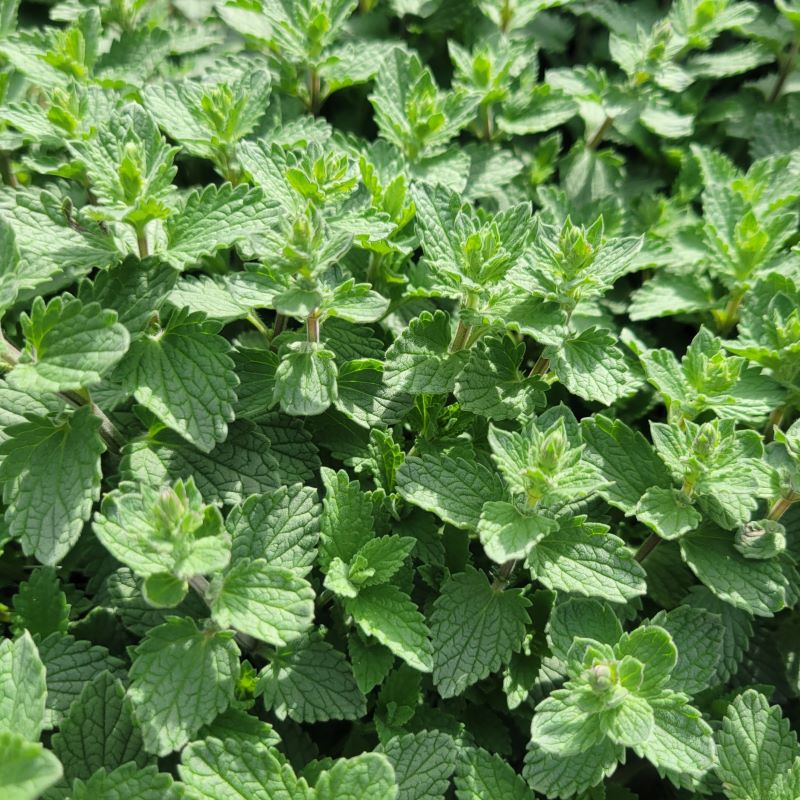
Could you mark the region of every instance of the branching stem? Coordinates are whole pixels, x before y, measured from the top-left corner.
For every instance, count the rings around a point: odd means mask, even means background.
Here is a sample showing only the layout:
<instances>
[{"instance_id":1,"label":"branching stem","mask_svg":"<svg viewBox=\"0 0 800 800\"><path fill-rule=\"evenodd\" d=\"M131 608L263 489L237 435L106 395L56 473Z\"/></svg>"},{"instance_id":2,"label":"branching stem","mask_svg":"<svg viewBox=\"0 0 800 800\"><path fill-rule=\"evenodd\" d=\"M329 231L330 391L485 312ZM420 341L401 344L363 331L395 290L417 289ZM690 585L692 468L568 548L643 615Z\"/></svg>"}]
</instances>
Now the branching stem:
<instances>
[{"instance_id":1,"label":"branching stem","mask_svg":"<svg viewBox=\"0 0 800 800\"><path fill-rule=\"evenodd\" d=\"M189 578L188 582L191 587L201 598L206 604L210 606L209 592L210 582L203 576L199 575ZM259 648L260 641L254 637L237 631L235 634L235 640L243 650L253 653Z\"/></svg>"},{"instance_id":2,"label":"branching stem","mask_svg":"<svg viewBox=\"0 0 800 800\"><path fill-rule=\"evenodd\" d=\"M800 499L800 495L792 492L786 495L783 495L776 500L768 511L767 519L773 521L778 521L788 510L792 505Z\"/></svg>"},{"instance_id":3,"label":"branching stem","mask_svg":"<svg viewBox=\"0 0 800 800\"><path fill-rule=\"evenodd\" d=\"M515 568L517 561L515 560L509 560L501 566L492 584L492 588L495 590L499 590L505 587L510 581L511 576Z\"/></svg>"}]
</instances>

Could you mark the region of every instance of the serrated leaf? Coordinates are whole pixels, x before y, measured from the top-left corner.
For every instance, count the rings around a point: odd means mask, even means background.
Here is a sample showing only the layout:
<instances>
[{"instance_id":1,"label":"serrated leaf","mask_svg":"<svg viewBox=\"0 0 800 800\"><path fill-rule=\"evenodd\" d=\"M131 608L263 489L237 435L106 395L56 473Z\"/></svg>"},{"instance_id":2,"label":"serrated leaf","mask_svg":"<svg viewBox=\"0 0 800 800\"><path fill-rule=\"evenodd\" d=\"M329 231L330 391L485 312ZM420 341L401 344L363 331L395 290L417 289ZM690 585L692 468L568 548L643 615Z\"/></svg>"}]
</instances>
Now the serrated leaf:
<instances>
[{"instance_id":1,"label":"serrated leaf","mask_svg":"<svg viewBox=\"0 0 800 800\"><path fill-rule=\"evenodd\" d=\"M429 631L424 618L410 598L394 585L388 583L365 588L354 598L347 601L346 607L364 633L375 638L415 669L428 673L433 667L433 650L429 637Z\"/></svg>"},{"instance_id":2,"label":"serrated leaf","mask_svg":"<svg viewBox=\"0 0 800 800\"><path fill-rule=\"evenodd\" d=\"M352 669L344 655L327 642L313 634L304 638L285 651L276 653L267 666L260 671L258 688L262 695L265 708L272 711L281 719L288 717L298 722L315 722L331 720L351 720L361 718L366 712L366 701L355 680Z\"/></svg>"},{"instance_id":3,"label":"serrated leaf","mask_svg":"<svg viewBox=\"0 0 800 800\"><path fill-rule=\"evenodd\" d=\"M141 726L146 750L157 755L165 755L185 745L197 730L227 708L233 698L234 687L239 674L239 652L230 632L203 631L189 618L169 617L165 623L150 630L135 651L130 672L129 696L133 703L135 717Z\"/></svg>"},{"instance_id":4,"label":"serrated leaf","mask_svg":"<svg viewBox=\"0 0 800 800\"><path fill-rule=\"evenodd\" d=\"M9 438L0 447L0 456L4 456L0 469L0 479L4 481L4 501L7 505L5 518L11 534L19 537L24 552L47 565L55 565L75 544L91 511L92 503L99 498L101 474L100 456L106 449L99 435L100 421L87 405L57 420L38 416L29 416L27 421L6 429Z\"/></svg>"},{"instance_id":5,"label":"serrated leaf","mask_svg":"<svg viewBox=\"0 0 800 800\"><path fill-rule=\"evenodd\" d=\"M449 786L449 780L456 766L457 748L453 738L447 734L439 731L422 731L417 733L394 737L381 748L383 752L392 764L398 789L397 800L442 800Z\"/></svg>"},{"instance_id":6,"label":"serrated leaf","mask_svg":"<svg viewBox=\"0 0 800 800\"><path fill-rule=\"evenodd\" d=\"M531 800L531 789L511 766L498 755L489 753L482 749L470 749L463 752L459 760L455 781L457 800L480 800L491 797L504 798L504 800Z\"/></svg>"},{"instance_id":7,"label":"serrated leaf","mask_svg":"<svg viewBox=\"0 0 800 800\"><path fill-rule=\"evenodd\" d=\"M46 692L45 669L35 644L29 633L25 632L15 640L7 639L0 640L0 733L19 734L22 738L32 741L38 741L45 721L45 702Z\"/></svg>"},{"instance_id":8,"label":"serrated leaf","mask_svg":"<svg viewBox=\"0 0 800 800\"><path fill-rule=\"evenodd\" d=\"M243 503L233 508L226 519L226 526L232 537L231 555L233 560L264 558L271 566L284 567L305 576L315 560L319 535L321 505L317 502L317 493L315 489L297 484L288 487L284 486L269 494L253 494Z\"/></svg>"},{"instance_id":9,"label":"serrated leaf","mask_svg":"<svg viewBox=\"0 0 800 800\"><path fill-rule=\"evenodd\" d=\"M506 591L493 587L483 573L469 567L466 571L453 576L443 587L431 617L431 633L434 647L433 664L433 680L440 694L446 698L460 694L467 687L496 671L511 658L512 653L520 650L529 620L526 609L530 603L517 591Z\"/></svg>"},{"instance_id":10,"label":"serrated leaf","mask_svg":"<svg viewBox=\"0 0 800 800\"><path fill-rule=\"evenodd\" d=\"M13 619L15 629L18 633L27 630L31 635L44 637L54 632L66 633L68 627L70 606L67 602L66 596L62 591L55 569L48 567L39 567L32 572L28 580L20 584L19 591L12 599L14 612Z\"/></svg>"},{"instance_id":11,"label":"serrated leaf","mask_svg":"<svg viewBox=\"0 0 800 800\"><path fill-rule=\"evenodd\" d=\"M585 598L573 597L558 603L553 609L548 620L547 635L554 656L566 662L569 651L576 637L588 638L601 643L615 645L622 635L622 627L618 617L607 603Z\"/></svg>"},{"instance_id":12,"label":"serrated leaf","mask_svg":"<svg viewBox=\"0 0 800 800\"><path fill-rule=\"evenodd\" d=\"M454 394L464 410L479 414L493 420L516 419L523 416L531 416L536 409L545 404L544 394L545 384L538 379L526 376L520 370L525 348L522 342L517 343L509 336L502 337L486 336L479 345L470 349L468 361L459 374L454 385Z\"/></svg>"},{"instance_id":13,"label":"serrated leaf","mask_svg":"<svg viewBox=\"0 0 800 800\"><path fill-rule=\"evenodd\" d=\"M218 334L220 325L185 309L173 312L160 332L135 341L120 368L122 381L135 398L172 429L204 452L210 452L218 442L224 441L228 432L228 423L234 419L233 406L236 401L235 387L238 383L228 341Z\"/></svg>"},{"instance_id":14,"label":"serrated leaf","mask_svg":"<svg viewBox=\"0 0 800 800\"><path fill-rule=\"evenodd\" d=\"M522 514L514 504L506 502L491 501L484 504L477 526L478 534L487 556L500 565L511 560L524 559L533 547L547 534L557 530L558 524L555 520L536 514Z\"/></svg>"},{"instance_id":15,"label":"serrated leaf","mask_svg":"<svg viewBox=\"0 0 800 800\"><path fill-rule=\"evenodd\" d=\"M175 782L170 774L159 772L156 766L141 767L134 763L128 763L110 771L105 768L98 770L86 781L78 779L73 786L70 800L94 800L101 797L111 800L121 800L134 797L138 800L181 800L184 794L180 785Z\"/></svg>"},{"instance_id":16,"label":"serrated leaf","mask_svg":"<svg viewBox=\"0 0 800 800\"><path fill-rule=\"evenodd\" d=\"M716 596L736 607L758 616L771 616L786 606L790 590L790 585L780 559L758 560L747 559L735 549L732 534L712 526L706 526L683 537L680 541L681 550L684 560L694 573Z\"/></svg>"},{"instance_id":17,"label":"serrated leaf","mask_svg":"<svg viewBox=\"0 0 800 800\"><path fill-rule=\"evenodd\" d=\"M26 344L15 367L7 377L11 385L26 391L45 391L54 392L75 390L95 384L123 357L129 347L129 335L127 329L117 321L117 312L102 308L96 302L86 305L69 295L53 298L47 305L40 296L34 300L30 315L23 314L20 321L25 336Z\"/></svg>"},{"instance_id":18,"label":"serrated leaf","mask_svg":"<svg viewBox=\"0 0 800 800\"><path fill-rule=\"evenodd\" d=\"M152 758L145 752L141 734L133 719L131 701L126 696L123 684L109 672L102 672L85 685L80 695L70 707L68 713L61 722L59 732L52 737L52 749L63 765L65 778L70 781L77 778L89 779L95 771L104 767L112 770L133 761L139 768L144 767Z\"/></svg>"},{"instance_id":19,"label":"serrated leaf","mask_svg":"<svg viewBox=\"0 0 800 800\"><path fill-rule=\"evenodd\" d=\"M590 748L577 755L563 756L549 753L531 743L526 756L523 774L529 785L549 798L563 797L568 798L585 791L598 784L607 776L613 774L619 761L623 759L624 749L606 740L600 744Z\"/></svg>"},{"instance_id":20,"label":"serrated leaf","mask_svg":"<svg viewBox=\"0 0 800 800\"><path fill-rule=\"evenodd\" d=\"M648 489L638 502L634 512L638 520L657 533L661 538L669 540L678 538L684 534L696 528L702 520L702 515L692 506L691 501L684 493L677 489L654 486Z\"/></svg>"},{"instance_id":21,"label":"serrated leaf","mask_svg":"<svg viewBox=\"0 0 800 800\"><path fill-rule=\"evenodd\" d=\"M550 360L551 369L570 392L584 399L610 405L629 391L629 377L622 353L615 344L615 339L608 331L597 328L588 328L577 336L564 341L560 347L545 348L544 356Z\"/></svg>"},{"instance_id":22,"label":"serrated leaf","mask_svg":"<svg viewBox=\"0 0 800 800\"><path fill-rule=\"evenodd\" d=\"M364 753L353 758L338 760L330 770L323 772L315 786L315 800L396 800L398 792L393 768L387 757L377 753Z\"/></svg>"},{"instance_id":23,"label":"serrated leaf","mask_svg":"<svg viewBox=\"0 0 800 800\"><path fill-rule=\"evenodd\" d=\"M213 796L217 800L308 800L314 796L304 780L296 777L290 765L279 759L276 752L259 742L239 742L232 739L220 740L213 737L191 744L184 750L178 770L183 782L188 788L191 797L200 799Z\"/></svg>"},{"instance_id":24,"label":"serrated leaf","mask_svg":"<svg viewBox=\"0 0 800 800\"><path fill-rule=\"evenodd\" d=\"M337 370L332 351L318 345L302 342L292 344L283 356L275 374L275 385L272 397L273 403L278 403L282 412L292 415L307 416L322 414L338 397Z\"/></svg>"},{"instance_id":25,"label":"serrated leaf","mask_svg":"<svg viewBox=\"0 0 800 800\"><path fill-rule=\"evenodd\" d=\"M772 788L778 776L789 770L798 754L797 738L777 706L770 706L765 696L752 689L748 689L731 703L722 721L722 728L717 734L719 763L715 771L722 782L727 796L733 800L769 800L773 797Z\"/></svg>"},{"instance_id":26,"label":"serrated leaf","mask_svg":"<svg viewBox=\"0 0 800 800\"><path fill-rule=\"evenodd\" d=\"M451 391L457 376L466 362L468 353L461 351L453 353L449 350L452 338L449 315L441 310L434 313L424 312L406 328L387 351L384 367L384 382L395 391L402 391L411 394L443 394Z\"/></svg>"},{"instance_id":27,"label":"serrated leaf","mask_svg":"<svg viewBox=\"0 0 800 800\"><path fill-rule=\"evenodd\" d=\"M231 627L280 648L300 636L310 627L314 613L314 592L309 582L289 569L270 565L265 559L239 559L225 574L219 582L212 585L211 609L213 619L223 626Z\"/></svg>"},{"instance_id":28,"label":"serrated leaf","mask_svg":"<svg viewBox=\"0 0 800 800\"><path fill-rule=\"evenodd\" d=\"M35 800L41 796L43 792L58 781L62 774L62 768L57 758L40 744L27 741L19 734L8 732L0 732L0 788L7 800Z\"/></svg>"},{"instance_id":29,"label":"serrated leaf","mask_svg":"<svg viewBox=\"0 0 800 800\"><path fill-rule=\"evenodd\" d=\"M623 603L646 592L645 572L619 538L607 532L604 526L588 526L579 520L572 520L566 525L562 519L560 530L542 539L528 556L528 563L534 576L550 588L591 596L597 596L615 602Z\"/></svg>"},{"instance_id":30,"label":"serrated leaf","mask_svg":"<svg viewBox=\"0 0 800 800\"><path fill-rule=\"evenodd\" d=\"M57 724L79 697L86 683L91 681L99 674L106 671L119 678L124 678L123 662L111 655L105 647L92 645L91 642L59 633L54 633L38 642L39 653L46 670L47 690L46 705L51 723Z\"/></svg>"},{"instance_id":31,"label":"serrated leaf","mask_svg":"<svg viewBox=\"0 0 800 800\"><path fill-rule=\"evenodd\" d=\"M669 632L678 651L678 660L671 673L669 687L677 691L690 695L695 695L709 687L717 669L717 665L722 652L724 631L720 624L722 619L717 615L684 604L668 612L662 611L652 618L651 622Z\"/></svg>"},{"instance_id":32,"label":"serrated leaf","mask_svg":"<svg viewBox=\"0 0 800 800\"><path fill-rule=\"evenodd\" d=\"M279 205L265 197L260 189L244 186L233 187L227 183L220 187L210 185L189 194L178 212L169 218L165 224L166 246L159 254L170 263L180 268L188 266L200 259L258 234L278 220Z\"/></svg>"},{"instance_id":33,"label":"serrated leaf","mask_svg":"<svg viewBox=\"0 0 800 800\"><path fill-rule=\"evenodd\" d=\"M397 489L400 495L409 502L435 514L445 521L460 528L476 529L485 502L503 500L504 492L500 478L477 461L425 453L422 457L409 456L397 471Z\"/></svg>"},{"instance_id":34,"label":"serrated leaf","mask_svg":"<svg viewBox=\"0 0 800 800\"><path fill-rule=\"evenodd\" d=\"M395 659L394 653L374 639L364 637L356 631L348 635L348 646L353 673L357 684L362 693L367 694L384 680L391 669Z\"/></svg>"}]
</instances>

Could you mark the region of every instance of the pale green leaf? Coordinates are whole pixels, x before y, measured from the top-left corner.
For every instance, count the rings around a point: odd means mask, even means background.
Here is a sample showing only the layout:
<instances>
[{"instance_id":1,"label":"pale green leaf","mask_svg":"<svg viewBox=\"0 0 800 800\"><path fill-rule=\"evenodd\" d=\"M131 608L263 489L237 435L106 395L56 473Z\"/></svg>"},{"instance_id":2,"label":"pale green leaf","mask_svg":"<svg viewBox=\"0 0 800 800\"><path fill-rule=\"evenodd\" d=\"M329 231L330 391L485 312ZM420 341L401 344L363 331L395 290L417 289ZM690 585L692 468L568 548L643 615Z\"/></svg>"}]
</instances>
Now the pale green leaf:
<instances>
[{"instance_id":1,"label":"pale green leaf","mask_svg":"<svg viewBox=\"0 0 800 800\"><path fill-rule=\"evenodd\" d=\"M0 733L13 733L31 741L38 741L44 724L46 688L45 669L35 644L29 633L26 632L15 640L7 639L0 640Z\"/></svg>"},{"instance_id":2,"label":"pale green leaf","mask_svg":"<svg viewBox=\"0 0 800 800\"><path fill-rule=\"evenodd\" d=\"M338 372L332 351L318 345L302 342L298 342L289 346L276 370L272 402L280 405L281 411L287 414L301 416L321 415L338 397L337 376Z\"/></svg>"},{"instance_id":3,"label":"pale green leaf","mask_svg":"<svg viewBox=\"0 0 800 800\"><path fill-rule=\"evenodd\" d=\"M57 758L40 744L27 741L19 734L8 732L0 732L0 792L5 800L35 800L41 796L43 792L58 781L62 774L62 768Z\"/></svg>"},{"instance_id":4,"label":"pale green leaf","mask_svg":"<svg viewBox=\"0 0 800 800\"><path fill-rule=\"evenodd\" d=\"M690 498L683 492L672 487L668 488L653 486L648 489L639 501L634 511L636 518L664 539L670 540L675 539L696 528L702 520L702 515L692 506Z\"/></svg>"},{"instance_id":5,"label":"pale green leaf","mask_svg":"<svg viewBox=\"0 0 800 800\"><path fill-rule=\"evenodd\" d=\"M364 753L353 758L338 760L330 770L323 772L315 786L315 800L396 800L398 793L394 772L388 757L377 753Z\"/></svg>"},{"instance_id":6,"label":"pale green leaf","mask_svg":"<svg viewBox=\"0 0 800 800\"><path fill-rule=\"evenodd\" d=\"M492 754L482 749L470 749L463 752L459 760L455 781L457 800L484 800L484 798L503 798L503 800L532 800L532 793L530 788L511 766L498 755Z\"/></svg>"},{"instance_id":7,"label":"pale green leaf","mask_svg":"<svg viewBox=\"0 0 800 800\"><path fill-rule=\"evenodd\" d=\"M175 782L170 774L158 772L157 766L142 767L131 762L110 771L105 768L98 770L87 780L76 780L70 796L70 800L125 800L132 798L139 800L180 800L185 796L180 785Z\"/></svg>"},{"instance_id":8,"label":"pale green leaf","mask_svg":"<svg viewBox=\"0 0 800 800\"><path fill-rule=\"evenodd\" d=\"M392 764L395 774L395 780L399 788L397 800L442 800L449 786L449 780L456 766L457 748L453 738L446 733L439 731L422 731L420 732L394 737L382 746L382 750Z\"/></svg>"}]
</instances>

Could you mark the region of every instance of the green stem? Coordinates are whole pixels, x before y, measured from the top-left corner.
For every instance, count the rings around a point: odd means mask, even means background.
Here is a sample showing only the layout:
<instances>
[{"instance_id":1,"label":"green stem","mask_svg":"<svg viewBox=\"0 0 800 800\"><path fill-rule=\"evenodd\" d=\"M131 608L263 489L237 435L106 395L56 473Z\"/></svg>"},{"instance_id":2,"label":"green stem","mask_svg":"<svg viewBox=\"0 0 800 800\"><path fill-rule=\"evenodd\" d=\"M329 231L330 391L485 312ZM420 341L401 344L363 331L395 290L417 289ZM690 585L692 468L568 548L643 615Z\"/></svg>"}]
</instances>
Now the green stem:
<instances>
[{"instance_id":1,"label":"green stem","mask_svg":"<svg viewBox=\"0 0 800 800\"><path fill-rule=\"evenodd\" d=\"M514 569L516 565L516 560L509 560L501 566L492 584L492 589L497 590L503 589L510 581Z\"/></svg>"},{"instance_id":2,"label":"green stem","mask_svg":"<svg viewBox=\"0 0 800 800\"><path fill-rule=\"evenodd\" d=\"M263 335L269 337L269 330L257 314L253 311L247 314L247 319L253 326L257 330Z\"/></svg>"},{"instance_id":3,"label":"green stem","mask_svg":"<svg viewBox=\"0 0 800 800\"><path fill-rule=\"evenodd\" d=\"M149 255L149 250L145 227L136 228L137 241L137 245L140 258L143 259Z\"/></svg>"},{"instance_id":4,"label":"green stem","mask_svg":"<svg viewBox=\"0 0 800 800\"><path fill-rule=\"evenodd\" d=\"M720 333L724 335L728 334L738 321L738 311L746 292L742 289L734 291L727 304L724 312L719 324Z\"/></svg>"},{"instance_id":5,"label":"green stem","mask_svg":"<svg viewBox=\"0 0 800 800\"><path fill-rule=\"evenodd\" d=\"M773 409L768 418L765 429L763 433L764 438L767 443L772 441L774 436L774 429L780 426L787 410L786 404Z\"/></svg>"},{"instance_id":6,"label":"green stem","mask_svg":"<svg viewBox=\"0 0 800 800\"><path fill-rule=\"evenodd\" d=\"M449 353L456 353L464 348L469 338L471 331L471 327L464 324L460 319L458 325L449 349Z\"/></svg>"},{"instance_id":7,"label":"green stem","mask_svg":"<svg viewBox=\"0 0 800 800\"><path fill-rule=\"evenodd\" d=\"M550 364L550 360L542 355L540 355L529 373L529 377L542 376L548 372Z\"/></svg>"},{"instance_id":8,"label":"green stem","mask_svg":"<svg viewBox=\"0 0 800 800\"><path fill-rule=\"evenodd\" d=\"M318 115L321 103L321 92L320 75L316 68L309 68L307 82L308 80L309 104L309 109L314 116Z\"/></svg>"},{"instance_id":9,"label":"green stem","mask_svg":"<svg viewBox=\"0 0 800 800\"><path fill-rule=\"evenodd\" d=\"M206 604L210 606L209 590L210 586L209 581L201 575L190 577L188 581L190 586L200 597ZM254 637L237 631L235 634L235 639L242 649L251 652L257 651L260 641Z\"/></svg>"},{"instance_id":10,"label":"green stem","mask_svg":"<svg viewBox=\"0 0 800 800\"><path fill-rule=\"evenodd\" d=\"M320 344L320 332L319 313L317 309L315 311L308 315L306 322L307 340L309 343L316 344Z\"/></svg>"},{"instance_id":11,"label":"green stem","mask_svg":"<svg viewBox=\"0 0 800 800\"><path fill-rule=\"evenodd\" d=\"M275 318L273 324L273 338L277 336L285 330L288 320L286 316L278 312L276 312Z\"/></svg>"},{"instance_id":12,"label":"green stem","mask_svg":"<svg viewBox=\"0 0 800 800\"><path fill-rule=\"evenodd\" d=\"M485 103L481 108L481 115L483 126L481 134L484 141L488 142L492 141L494 134L494 125L493 112L491 103Z\"/></svg>"},{"instance_id":13,"label":"green stem","mask_svg":"<svg viewBox=\"0 0 800 800\"><path fill-rule=\"evenodd\" d=\"M768 98L768 102L772 103L778 100L781 95L789 76L793 70L798 53L798 47L800 44L800 39L795 38L792 43L789 50L786 55L778 75L776 81Z\"/></svg>"},{"instance_id":14,"label":"green stem","mask_svg":"<svg viewBox=\"0 0 800 800\"><path fill-rule=\"evenodd\" d=\"M614 118L607 115L597 130L587 142L587 148L593 150L598 147L614 123Z\"/></svg>"},{"instance_id":15,"label":"green stem","mask_svg":"<svg viewBox=\"0 0 800 800\"><path fill-rule=\"evenodd\" d=\"M655 533L651 533L638 549L633 557L639 563L643 562L652 551L661 543L662 539Z\"/></svg>"},{"instance_id":16,"label":"green stem","mask_svg":"<svg viewBox=\"0 0 800 800\"><path fill-rule=\"evenodd\" d=\"M56 393L72 407L89 406L92 412L101 421L100 434L111 453L118 454L127 441L108 417L92 400L88 392L84 390L83 392L68 391ZM3 349L2 360L9 366L13 368L17 363L21 355L20 351L0 334L0 345Z\"/></svg>"},{"instance_id":17,"label":"green stem","mask_svg":"<svg viewBox=\"0 0 800 800\"><path fill-rule=\"evenodd\" d=\"M793 492L789 494L780 496L773 504L769 510L767 515L767 519L773 521L778 521L788 510L792 505L800 499L800 495Z\"/></svg>"},{"instance_id":18,"label":"green stem","mask_svg":"<svg viewBox=\"0 0 800 800\"><path fill-rule=\"evenodd\" d=\"M18 182L12 168L10 158L7 153L3 152L0 156L0 175L2 178L4 184L13 188L18 188Z\"/></svg>"}]
</instances>

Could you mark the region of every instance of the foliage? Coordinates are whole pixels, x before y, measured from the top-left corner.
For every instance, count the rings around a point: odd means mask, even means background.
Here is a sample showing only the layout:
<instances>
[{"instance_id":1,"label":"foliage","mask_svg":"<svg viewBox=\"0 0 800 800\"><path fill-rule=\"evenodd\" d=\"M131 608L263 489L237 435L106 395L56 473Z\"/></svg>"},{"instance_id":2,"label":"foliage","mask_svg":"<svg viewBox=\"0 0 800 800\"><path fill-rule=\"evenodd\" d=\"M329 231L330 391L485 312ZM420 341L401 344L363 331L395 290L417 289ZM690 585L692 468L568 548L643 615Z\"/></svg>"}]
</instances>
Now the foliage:
<instances>
[{"instance_id":1,"label":"foliage","mask_svg":"<svg viewBox=\"0 0 800 800\"><path fill-rule=\"evenodd\" d=\"M730 800L795 800L800 794L797 708L800 700L800 548L800 6L793 1L705 0L220 0L0 0L0 747L0 795L10 800L116 798L347 800L726 798Z\"/></svg>"}]
</instances>

